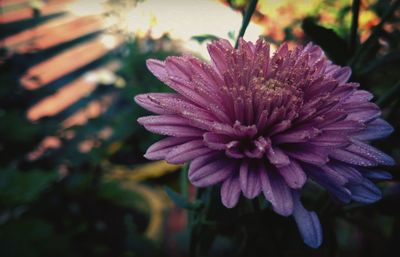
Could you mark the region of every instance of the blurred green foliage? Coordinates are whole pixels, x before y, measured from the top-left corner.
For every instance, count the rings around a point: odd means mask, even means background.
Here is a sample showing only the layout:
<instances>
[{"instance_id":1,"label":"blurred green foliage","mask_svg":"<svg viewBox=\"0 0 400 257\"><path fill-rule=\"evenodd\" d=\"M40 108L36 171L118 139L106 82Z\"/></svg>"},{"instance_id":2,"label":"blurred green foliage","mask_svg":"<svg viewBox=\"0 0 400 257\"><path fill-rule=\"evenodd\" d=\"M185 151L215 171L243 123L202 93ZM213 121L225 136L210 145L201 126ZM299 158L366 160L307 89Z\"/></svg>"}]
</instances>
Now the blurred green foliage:
<instances>
[{"instance_id":1,"label":"blurred green foliage","mask_svg":"<svg viewBox=\"0 0 400 257\"><path fill-rule=\"evenodd\" d=\"M12 207L16 205L28 204L36 200L41 194L45 190L56 180L58 176L56 172L47 172L35 170L31 170L28 172L21 172L13 170L2 170L0 174L0 196L1 204L5 206Z\"/></svg>"},{"instance_id":2,"label":"blurred green foliage","mask_svg":"<svg viewBox=\"0 0 400 257\"><path fill-rule=\"evenodd\" d=\"M127 83L123 88L112 85L100 85L95 92L71 106L65 111L53 117L46 117L35 123L30 122L26 117L29 106L53 92L52 85L32 93L22 88L18 83L18 79L25 67L35 63L26 61L41 58L42 53L25 56L13 56L1 65L0 82L0 185L0 255L6 257L19 256L159 256L159 247L145 235L151 212L148 199L141 193L123 186L119 180L104 180L102 175L110 171L104 169L104 163L128 165L134 167L144 162L142 152L158 138L145 132L137 123L135 119L145 114L142 108L138 108L132 100L135 95L144 92L167 90L146 68L145 62L149 57L162 59L175 52L161 50L153 51L152 44L158 43L151 40L140 42L129 39L123 48L107 57L102 63L112 59L123 57L122 67L116 73ZM61 121L67 116L92 101L108 95L112 96L113 102L102 115L91 119L84 125L78 125L65 129L60 128ZM28 158L29 154L37 148L42 140L50 135L61 138L61 147L47 150L37 158L32 160ZM86 153L82 153L79 147L83 140L97 140L98 143ZM106 127L111 129L111 135L106 138L98 137L99 132ZM74 133L74 138L62 137L67 133ZM57 54L59 50L50 54Z\"/></svg>"}]
</instances>

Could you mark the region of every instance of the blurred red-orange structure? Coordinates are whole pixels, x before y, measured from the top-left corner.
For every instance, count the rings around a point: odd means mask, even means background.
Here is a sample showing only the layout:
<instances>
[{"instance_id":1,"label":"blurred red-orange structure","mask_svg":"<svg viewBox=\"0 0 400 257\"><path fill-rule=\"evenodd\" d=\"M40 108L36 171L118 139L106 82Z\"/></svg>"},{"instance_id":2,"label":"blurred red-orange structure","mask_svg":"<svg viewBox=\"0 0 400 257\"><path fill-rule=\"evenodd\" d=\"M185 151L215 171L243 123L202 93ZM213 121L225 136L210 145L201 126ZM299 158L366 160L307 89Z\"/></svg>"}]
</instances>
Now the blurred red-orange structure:
<instances>
[{"instance_id":1,"label":"blurred red-orange structure","mask_svg":"<svg viewBox=\"0 0 400 257\"><path fill-rule=\"evenodd\" d=\"M112 73L119 67L119 61L115 59L107 59L107 63L101 62L93 66L87 66L98 61L115 49L121 46L124 41L122 37L103 33L108 30L101 14L95 14L79 15L70 8L70 4L81 4L81 2L73 0L55 0L39 1L17 0L0 0L0 25L6 26L15 24L20 21L30 25L24 26L25 29L16 31L0 40L0 46L6 49L9 57L15 54L22 55L37 54L62 45L62 50L29 67L20 77L20 85L27 90L34 91L47 86L55 81L59 82L58 90L34 103L27 112L27 118L31 121L36 122L45 117L57 115L62 112L81 99L91 94L96 88L99 81L95 78L106 70ZM97 117L109 107L114 98L110 95L106 95L88 102L78 109L70 114L60 122L60 134L45 138L36 151L32 152L28 158L36 158L50 148L58 148L62 141L58 138L63 136L63 130L75 125L82 125L89 119ZM79 44L70 44L75 40L79 40ZM79 70L81 75L72 75ZM35 22L41 19L46 22ZM64 80L69 75L70 79Z\"/></svg>"}]
</instances>

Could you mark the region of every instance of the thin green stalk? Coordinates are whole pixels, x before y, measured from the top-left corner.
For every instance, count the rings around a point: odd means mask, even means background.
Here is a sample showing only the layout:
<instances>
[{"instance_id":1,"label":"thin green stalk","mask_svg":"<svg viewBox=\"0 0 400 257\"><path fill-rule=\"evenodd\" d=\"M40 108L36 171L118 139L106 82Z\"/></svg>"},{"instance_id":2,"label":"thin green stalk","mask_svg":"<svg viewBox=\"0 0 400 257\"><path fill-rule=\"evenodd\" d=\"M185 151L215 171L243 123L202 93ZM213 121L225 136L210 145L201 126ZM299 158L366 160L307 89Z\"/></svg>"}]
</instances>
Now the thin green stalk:
<instances>
[{"instance_id":1,"label":"thin green stalk","mask_svg":"<svg viewBox=\"0 0 400 257\"><path fill-rule=\"evenodd\" d=\"M396 62L400 60L400 51L394 51L384 56L365 65L363 65L363 67L358 73L359 76L362 76L367 74L371 72L376 69L378 69L385 65L387 65L390 63Z\"/></svg>"},{"instance_id":2,"label":"thin green stalk","mask_svg":"<svg viewBox=\"0 0 400 257\"><path fill-rule=\"evenodd\" d=\"M258 0L251 0L247 9L244 16L242 23L237 40L236 39L235 48L237 48L238 47L239 39L244 36L246 30L248 26L252 16L256 8Z\"/></svg>"},{"instance_id":3,"label":"thin green stalk","mask_svg":"<svg viewBox=\"0 0 400 257\"><path fill-rule=\"evenodd\" d=\"M381 107L383 107L390 103L390 102L400 94L400 81L399 81L391 88L381 97L376 101L376 104Z\"/></svg>"},{"instance_id":4,"label":"thin green stalk","mask_svg":"<svg viewBox=\"0 0 400 257\"><path fill-rule=\"evenodd\" d=\"M193 211L192 222L190 230L190 242L189 253L190 257L194 257L198 256L201 251L199 243L201 241L201 237L204 230L204 226L210 225L215 226L215 223L208 221L209 211L211 208L211 204L213 187L209 187L202 189L197 189L196 200L201 200L203 203L203 207L200 211L196 212Z\"/></svg>"},{"instance_id":5,"label":"thin green stalk","mask_svg":"<svg viewBox=\"0 0 400 257\"><path fill-rule=\"evenodd\" d=\"M187 163L183 165L181 169L180 180L180 187L181 193L189 203L188 194L188 165Z\"/></svg>"},{"instance_id":6,"label":"thin green stalk","mask_svg":"<svg viewBox=\"0 0 400 257\"><path fill-rule=\"evenodd\" d=\"M198 254L198 239L199 229L200 229L198 225L194 225L196 226L192 226L190 233L190 241L189 256L192 257L196 257Z\"/></svg>"},{"instance_id":7,"label":"thin green stalk","mask_svg":"<svg viewBox=\"0 0 400 257\"><path fill-rule=\"evenodd\" d=\"M395 111L400 109L400 99L396 100L398 101L394 101L393 106L394 107L390 109L388 114L386 115L386 119L389 120L394 120L395 118L394 116L398 113Z\"/></svg>"},{"instance_id":8,"label":"thin green stalk","mask_svg":"<svg viewBox=\"0 0 400 257\"><path fill-rule=\"evenodd\" d=\"M358 41L358 32L357 34L358 26L359 15L360 5L360 0L353 0L352 9L352 19L350 35L349 47L350 53L352 53L353 54L356 48L356 45Z\"/></svg>"}]
</instances>

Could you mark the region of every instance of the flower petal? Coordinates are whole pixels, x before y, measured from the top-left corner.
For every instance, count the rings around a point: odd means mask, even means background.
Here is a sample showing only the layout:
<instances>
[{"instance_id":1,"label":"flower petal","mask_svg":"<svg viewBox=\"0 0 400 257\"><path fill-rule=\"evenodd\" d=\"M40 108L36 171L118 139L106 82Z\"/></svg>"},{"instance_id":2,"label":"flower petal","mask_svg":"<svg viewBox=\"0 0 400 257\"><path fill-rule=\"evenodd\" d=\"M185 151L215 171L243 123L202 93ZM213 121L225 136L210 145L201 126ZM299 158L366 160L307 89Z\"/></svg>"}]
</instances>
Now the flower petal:
<instances>
[{"instance_id":1,"label":"flower petal","mask_svg":"<svg viewBox=\"0 0 400 257\"><path fill-rule=\"evenodd\" d=\"M291 159L290 164L289 164L285 166L278 168L278 170L280 174L291 188L296 189L301 188L305 183L307 179L307 177L305 173L301 167L296 161L292 160Z\"/></svg>"},{"instance_id":2,"label":"flower petal","mask_svg":"<svg viewBox=\"0 0 400 257\"><path fill-rule=\"evenodd\" d=\"M214 117L207 111L202 108L195 105L184 99L180 97L165 97L161 95L148 94L148 99L155 105L159 106L159 108L163 108L167 111L180 116L186 118L199 127L204 128L203 124L208 123L214 120ZM176 96L176 94L172 94L170 95Z\"/></svg>"},{"instance_id":3,"label":"flower petal","mask_svg":"<svg viewBox=\"0 0 400 257\"><path fill-rule=\"evenodd\" d=\"M205 132L201 130L188 125L188 121L184 118L174 115L161 115L159 116L149 116L138 118L138 122L142 125L148 130L154 133L171 136L178 137L197 137L201 136Z\"/></svg>"},{"instance_id":4,"label":"flower petal","mask_svg":"<svg viewBox=\"0 0 400 257\"><path fill-rule=\"evenodd\" d=\"M341 176L342 176L350 182L353 183L361 183L363 179L362 175L355 166L350 165L343 163L335 161L331 161L327 166Z\"/></svg>"},{"instance_id":5,"label":"flower petal","mask_svg":"<svg viewBox=\"0 0 400 257\"><path fill-rule=\"evenodd\" d=\"M352 139L352 144L345 149L336 149L329 155L338 160L355 165L363 166L367 167L369 166L386 165L390 166L396 164L393 158L373 147L360 141Z\"/></svg>"},{"instance_id":6,"label":"flower petal","mask_svg":"<svg viewBox=\"0 0 400 257\"><path fill-rule=\"evenodd\" d=\"M178 94L168 93L151 93L147 94L143 94L135 96L135 102L142 107L147 110L157 114L172 114L175 112L163 107L152 99L166 99L170 100L179 99L179 95Z\"/></svg>"},{"instance_id":7,"label":"flower petal","mask_svg":"<svg viewBox=\"0 0 400 257\"><path fill-rule=\"evenodd\" d=\"M151 160L158 160L165 159L165 157L171 150L177 146L192 140L194 138L176 137L168 137L166 138L161 140L155 143L148 148L144 157Z\"/></svg>"},{"instance_id":8,"label":"flower petal","mask_svg":"<svg viewBox=\"0 0 400 257\"><path fill-rule=\"evenodd\" d=\"M381 115L381 112L379 108L376 104L369 102L360 103L356 102L351 102L353 103L343 104L341 107L347 111L348 115L347 119L350 120L354 120L363 122L367 122L373 120Z\"/></svg>"},{"instance_id":9,"label":"flower petal","mask_svg":"<svg viewBox=\"0 0 400 257\"><path fill-rule=\"evenodd\" d=\"M288 131L284 133L278 135L273 138L273 142L277 144L287 143L291 143L306 142L322 133L319 129L312 127L310 127L306 129L295 129L292 131Z\"/></svg>"},{"instance_id":10,"label":"flower petal","mask_svg":"<svg viewBox=\"0 0 400 257\"><path fill-rule=\"evenodd\" d=\"M325 122L326 125L322 128L323 131L333 133L333 132L337 133L342 134L353 132L357 132L360 131L365 128L364 124L358 121L350 120L344 120L340 121L326 124L328 122Z\"/></svg>"},{"instance_id":11,"label":"flower petal","mask_svg":"<svg viewBox=\"0 0 400 257\"><path fill-rule=\"evenodd\" d=\"M222 181L231 176L236 167L236 163L228 159L224 158L218 158L208 163L204 163L204 165L200 166L196 163L197 158L190 164L189 173L189 179L193 185L200 187L210 186L218 183ZM203 159L200 160L203 161Z\"/></svg>"},{"instance_id":12,"label":"flower petal","mask_svg":"<svg viewBox=\"0 0 400 257\"><path fill-rule=\"evenodd\" d=\"M367 140L372 140L384 138L390 135L393 131L394 130L392 126L388 123L382 119L377 119L367 124L367 128L352 135L353 138L364 141Z\"/></svg>"},{"instance_id":13,"label":"flower petal","mask_svg":"<svg viewBox=\"0 0 400 257\"><path fill-rule=\"evenodd\" d=\"M274 211L283 216L288 216L292 214L293 210L293 201L291 193L289 188L284 181L276 171L272 170L265 170L264 165L260 165L260 174L259 174L261 182L262 190L266 199L270 202L273 206Z\"/></svg>"},{"instance_id":14,"label":"flower petal","mask_svg":"<svg viewBox=\"0 0 400 257\"><path fill-rule=\"evenodd\" d=\"M277 167L282 167L287 165L290 164L290 160L286 153L279 148L275 146L274 147L270 146L266 151L266 155L271 163Z\"/></svg>"},{"instance_id":15,"label":"flower petal","mask_svg":"<svg viewBox=\"0 0 400 257\"><path fill-rule=\"evenodd\" d=\"M220 40L212 43L207 46L209 54L212 60L212 61L220 75L223 75L228 68L226 60L225 53L227 50L231 50L233 49L228 40Z\"/></svg>"},{"instance_id":16,"label":"flower petal","mask_svg":"<svg viewBox=\"0 0 400 257\"><path fill-rule=\"evenodd\" d=\"M363 176L370 179L384 180L388 180L392 179L392 174L386 171L373 169L372 170L367 168L359 168L359 169L362 173Z\"/></svg>"},{"instance_id":17,"label":"flower petal","mask_svg":"<svg viewBox=\"0 0 400 257\"><path fill-rule=\"evenodd\" d=\"M300 233L302 236L305 243L309 246L313 248L318 248L322 244L323 236L321 225L318 218L317 213L308 211L301 205L300 198L298 193L294 193L293 197L294 199L294 205L293 216L295 220Z\"/></svg>"},{"instance_id":18,"label":"flower petal","mask_svg":"<svg viewBox=\"0 0 400 257\"><path fill-rule=\"evenodd\" d=\"M303 54L308 54L310 57L310 64L314 64L317 61L324 57L325 55L322 49L318 46L311 43L309 43L304 47L303 52Z\"/></svg>"},{"instance_id":19,"label":"flower petal","mask_svg":"<svg viewBox=\"0 0 400 257\"><path fill-rule=\"evenodd\" d=\"M326 189L335 197L339 200L344 203L349 203L351 200L351 192L344 186L348 181L346 178L327 167L323 169L322 168L309 165L305 167L305 170L310 177L319 184Z\"/></svg>"},{"instance_id":20,"label":"flower petal","mask_svg":"<svg viewBox=\"0 0 400 257\"><path fill-rule=\"evenodd\" d=\"M241 189L240 185L239 178L234 176L231 176L231 177L225 180L222 185L221 190L221 200L225 207L229 208L233 208L237 203L239 201Z\"/></svg>"},{"instance_id":21,"label":"flower petal","mask_svg":"<svg viewBox=\"0 0 400 257\"><path fill-rule=\"evenodd\" d=\"M250 164L247 160L243 160L241 165L240 168L240 185L243 193L247 198L252 199L258 195L261 191L261 185L260 181L258 168L256 164Z\"/></svg>"},{"instance_id":22,"label":"flower petal","mask_svg":"<svg viewBox=\"0 0 400 257\"><path fill-rule=\"evenodd\" d=\"M332 78L333 78L339 82L341 84L343 84L347 82L351 75L351 68L349 67L344 67L337 70L332 74Z\"/></svg>"},{"instance_id":23,"label":"flower petal","mask_svg":"<svg viewBox=\"0 0 400 257\"><path fill-rule=\"evenodd\" d=\"M230 137L226 135L210 132L208 132L203 135L203 137L204 143L209 147L216 150L225 150L226 148L226 144L233 140Z\"/></svg>"},{"instance_id":24,"label":"flower petal","mask_svg":"<svg viewBox=\"0 0 400 257\"><path fill-rule=\"evenodd\" d=\"M167 154L165 158L167 162L174 164L182 164L188 161L195 159L195 158L210 152L214 150L204 146L203 140L199 140L195 140L187 142L178 146L173 149Z\"/></svg>"},{"instance_id":25,"label":"flower petal","mask_svg":"<svg viewBox=\"0 0 400 257\"><path fill-rule=\"evenodd\" d=\"M202 95L195 91L195 86L192 81L181 79L183 78L177 77L171 77L169 85L170 89L171 88L192 102L197 104L198 105L204 107L206 107L210 104L209 99L205 99Z\"/></svg>"},{"instance_id":26,"label":"flower petal","mask_svg":"<svg viewBox=\"0 0 400 257\"><path fill-rule=\"evenodd\" d=\"M350 144L349 140L345 134L346 133L341 133L328 131L324 131L321 135L318 136L313 138L309 141L307 142L313 145L324 147L344 147L349 145Z\"/></svg>"},{"instance_id":27,"label":"flower petal","mask_svg":"<svg viewBox=\"0 0 400 257\"><path fill-rule=\"evenodd\" d=\"M167 82L168 80L168 74L165 67L165 63L163 61L152 59L148 59L146 62L147 68L160 80L164 82Z\"/></svg>"},{"instance_id":28,"label":"flower petal","mask_svg":"<svg viewBox=\"0 0 400 257\"><path fill-rule=\"evenodd\" d=\"M189 63L187 59L188 58L182 57L173 56L171 57L167 57L166 61L165 62L165 68L170 78L176 77L179 78L186 80L190 80L192 75L192 74Z\"/></svg>"},{"instance_id":29,"label":"flower petal","mask_svg":"<svg viewBox=\"0 0 400 257\"><path fill-rule=\"evenodd\" d=\"M312 164L318 165L322 165L328 162L329 161L327 149L322 147L319 147L308 144L297 144L297 145L289 147L285 147L284 151L287 155L296 159L300 161Z\"/></svg>"},{"instance_id":30,"label":"flower petal","mask_svg":"<svg viewBox=\"0 0 400 257\"><path fill-rule=\"evenodd\" d=\"M378 201L381 197L381 193L379 189L369 180L368 179L364 179L362 183L352 184L350 184L346 187L351 191L352 195L352 199L359 202L368 204L371 203Z\"/></svg>"},{"instance_id":31,"label":"flower petal","mask_svg":"<svg viewBox=\"0 0 400 257\"><path fill-rule=\"evenodd\" d=\"M348 97L344 100L344 103L359 102L359 103L363 102L367 102L373 99L373 95L369 92L364 90L356 90Z\"/></svg>"}]
</instances>

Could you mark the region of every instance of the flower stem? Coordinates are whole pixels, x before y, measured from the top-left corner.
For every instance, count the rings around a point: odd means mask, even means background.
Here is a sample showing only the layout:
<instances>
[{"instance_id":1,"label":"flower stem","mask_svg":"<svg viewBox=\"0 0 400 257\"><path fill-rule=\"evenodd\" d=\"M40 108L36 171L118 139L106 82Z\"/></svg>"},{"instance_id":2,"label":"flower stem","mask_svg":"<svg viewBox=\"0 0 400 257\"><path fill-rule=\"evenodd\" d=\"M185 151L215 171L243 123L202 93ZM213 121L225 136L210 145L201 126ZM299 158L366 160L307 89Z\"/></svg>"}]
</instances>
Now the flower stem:
<instances>
[{"instance_id":1,"label":"flower stem","mask_svg":"<svg viewBox=\"0 0 400 257\"><path fill-rule=\"evenodd\" d=\"M199 221L201 213L192 210L188 210L189 214L189 232L190 236L189 249L189 256L192 257L196 257L198 252L198 245L200 230L201 229ZM197 189L196 192L195 201L200 199L202 195L204 190L202 189Z\"/></svg>"},{"instance_id":2,"label":"flower stem","mask_svg":"<svg viewBox=\"0 0 400 257\"><path fill-rule=\"evenodd\" d=\"M239 39L244 36L246 30L248 26L252 16L256 8L258 0L251 0L245 13L242 23L237 40L236 39L235 48L237 48L238 47Z\"/></svg>"},{"instance_id":3,"label":"flower stem","mask_svg":"<svg viewBox=\"0 0 400 257\"><path fill-rule=\"evenodd\" d=\"M189 194L188 189L189 191L188 184L188 165L187 163L183 165L181 169L180 180L180 187L181 193L189 203Z\"/></svg>"},{"instance_id":4,"label":"flower stem","mask_svg":"<svg viewBox=\"0 0 400 257\"><path fill-rule=\"evenodd\" d=\"M360 0L353 0L352 9L352 20L350 36L349 47L350 53L352 53L353 54L356 48L356 45L358 40L358 36L357 32L358 28L359 12L360 6Z\"/></svg>"},{"instance_id":5,"label":"flower stem","mask_svg":"<svg viewBox=\"0 0 400 257\"><path fill-rule=\"evenodd\" d=\"M397 97L400 92L400 81L399 81L382 96L376 101L376 104L381 107L384 107Z\"/></svg>"}]
</instances>

